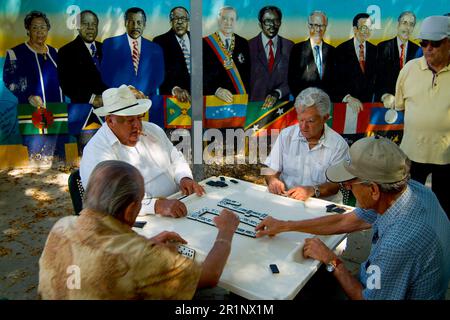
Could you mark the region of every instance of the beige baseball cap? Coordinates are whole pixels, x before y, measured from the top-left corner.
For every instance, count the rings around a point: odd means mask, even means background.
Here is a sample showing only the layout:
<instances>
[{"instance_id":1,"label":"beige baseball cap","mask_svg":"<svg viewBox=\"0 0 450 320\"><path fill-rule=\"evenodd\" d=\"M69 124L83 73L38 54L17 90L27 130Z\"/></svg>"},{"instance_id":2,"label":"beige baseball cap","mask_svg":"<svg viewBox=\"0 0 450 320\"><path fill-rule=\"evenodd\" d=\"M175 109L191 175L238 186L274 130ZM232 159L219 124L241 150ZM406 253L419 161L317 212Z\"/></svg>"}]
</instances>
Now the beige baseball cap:
<instances>
[{"instance_id":1,"label":"beige baseball cap","mask_svg":"<svg viewBox=\"0 0 450 320\"><path fill-rule=\"evenodd\" d=\"M345 160L338 164L327 169L326 176L329 181L337 183L346 181L357 178L378 183L392 183L400 181L404 179L408 176L409 172L408 158L404 152L393 142L386 138L378 136L373 136L360 139L353 144L349 149L350 157L350 161Z\"/></svg>"}]
</instances>

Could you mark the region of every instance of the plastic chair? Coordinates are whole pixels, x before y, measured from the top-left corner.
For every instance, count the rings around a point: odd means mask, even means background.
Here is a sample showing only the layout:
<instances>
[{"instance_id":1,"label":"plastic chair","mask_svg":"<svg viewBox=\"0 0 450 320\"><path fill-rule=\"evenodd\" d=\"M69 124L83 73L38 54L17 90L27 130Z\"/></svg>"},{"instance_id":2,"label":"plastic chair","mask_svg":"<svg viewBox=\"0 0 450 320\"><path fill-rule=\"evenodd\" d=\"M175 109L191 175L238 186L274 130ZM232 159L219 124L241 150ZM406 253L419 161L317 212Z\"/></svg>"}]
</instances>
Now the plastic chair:
<instances>
[{"instance_id":1,"label":"plastic chair","mask_svg":"<svg viewBox=\"0 0 450 320\"><path fill-rule=\"evenodd\" d=\"M75 213L75 215L79 215L81 211L83 206L82 201L83 203L84 193L84 189L82 185L80 176L79 171L79 169L77 169L71 173L68 179L68 183L69 191Z\"/></svg>"}]
</instances>

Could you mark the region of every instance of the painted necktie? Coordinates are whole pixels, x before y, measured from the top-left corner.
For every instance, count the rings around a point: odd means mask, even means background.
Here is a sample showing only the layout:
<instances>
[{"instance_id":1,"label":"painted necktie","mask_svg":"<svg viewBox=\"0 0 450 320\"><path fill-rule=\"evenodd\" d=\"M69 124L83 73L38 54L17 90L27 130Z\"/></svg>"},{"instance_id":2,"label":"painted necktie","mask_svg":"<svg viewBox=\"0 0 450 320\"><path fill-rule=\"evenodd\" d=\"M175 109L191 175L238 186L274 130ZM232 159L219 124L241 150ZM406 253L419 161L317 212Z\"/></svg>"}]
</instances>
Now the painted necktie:
<instances>
[{"instance_id":1,"label":"painted necktie","mask_svg":"<svg viewBox=\"0 0 450 320\"><path fill-rule=\"evenodd\" d=\"M181 38L180 43L184 57L189 75L191 72L190 55L190 53L187 47L184 39L182 39Z\"/></svg>"},{"instance_id":2,"label":"painted necktie","mask_svg":"<svg viewBox=\"0 0 450 320\"><path fill-rule=\"evenodd\" d=\"M320 54L320 49L319 45L316 45L314 48L316 53L315 58L316 65L319 73L320 79L322 79L322 60Z\"/></svg>"},{"instance_id":3,"label":"painted necktie","mask_svg":"<svg viewBox=\"0 0 450 320\"><path fill-rule=\"evenodd\" d=\"M90 46L91 52L91 56L95 65L97 68L98 70L100 66L99 64L100 64L97 53L96 47L94 43L93 42Z\"/></svg>"},{"instance_id":4,"label":"painted necktie","mask_svg":"<svg viewBox=\"0 0 450 320\"><path fill-rule=\"evenodd\" d=\"M274 63L274 59L273 44L272 40L271 39L268 41L269 49L268 66L269 73L272 73Z\"/></svg>"},{"instance_id":5,"label":"painted necktie","mask_svg":"<svg viewBox=\"0 0 450 320\"><path fill-rule=\"evenodd\" d=\"M139 60L140 56L138 48L138 44L137 40L133 40L133 41L132 60L135 72L136 76L137 75L139 63Z\"/></svg>"},{"instance_id":6,"label":"painted necktie","mask_svg":"<svg viewBox=\"0 0 450 320\"><path fill-rule=\"evenodd\" d=\"M405 53L404 46L405 48L404 44L401 44L400 47L401 47L400 62L400 69L402 69L404 65L404 55Z\"/></svg>"},{"instance_id":7,"label":"painted necktie","mask_svg":"<svg viewBox=\"0 0 450 320\"><path fill-rule=\"evenodd\" d=\"M359 62L362 72L365 73L365 68L364 51L364 44L360 44L359 47Z\"/></svg>"}]
</instances>

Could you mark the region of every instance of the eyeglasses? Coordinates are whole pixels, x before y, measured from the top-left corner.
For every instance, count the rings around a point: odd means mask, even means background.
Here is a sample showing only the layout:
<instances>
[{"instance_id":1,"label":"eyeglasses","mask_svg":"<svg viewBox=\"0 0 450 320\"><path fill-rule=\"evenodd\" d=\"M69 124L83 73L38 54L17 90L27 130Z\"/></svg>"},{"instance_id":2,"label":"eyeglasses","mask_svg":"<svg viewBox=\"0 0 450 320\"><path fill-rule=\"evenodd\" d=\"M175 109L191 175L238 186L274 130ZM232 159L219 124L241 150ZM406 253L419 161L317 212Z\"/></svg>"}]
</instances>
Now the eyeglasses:
<instances>
[{"instance_id":1,"label":"eyeglasses","mask_svg":"<svg viewBox=\"0 0 450 320\"><path fill-rule=\"evenodd\" d=\"M185 17L172 17L171 19L172 21L184 23L189 21L189 18Z\"/></svg>"},{"instance_id":2,"label":"eyeglasses","mask_svg":"<svg viewBox=\"0 0 450 320\"><path fill-rule=\"evenodd\" d=\"M362 32L368 32L372 30L372 28L370 27L365 26L367 25L361 25L363 26L359 26L356 28Z\"/></svg>"},{"instance_id":3,"label":"eyeglasses","mask_svg":"<svg viewBox=\"0 0 450 320\"><path fill-rule=\"evenodd\" d=\"M420 46L424 48L428 47L429 44L431 44L431 47L436 48L440 47L443 42L446 39L442 39L442 40L435 41L429 40L423 40L420 42Z\"/></svg>"},{"instance_id":4,"label":"eyeglasses","mask_svg":"<svg viewBox=\"0 0 450 320\"><path fill-rule=\"evenodd\" d=\"M322 29L326 28L327 25L315 24L311 24L310 22L309 27L312 29Z\"/></svg>"},{"instance_id":5,"label":"eyeglasses","mask_svg":"<svg viewBox=\"0 0 450 320\"><path fill-rule=\"evenodd\" d=\"M355 182L350 182L354 180L350 180L351 181L347 181L339 183L339 185L343 188L348 190L352 190L352 186L354 185L361 184L366 184L366 185L370 183L369 181L364 181L366 180ZM353 179L355 180L357 179Z\"/></svg>"},{"instance_id":6,"label":"eyeglasses","mask_svg":"<svg viewBox=\"0 0 450 320\"><path fill-rule=\"evenodd\" d=\"M274 25L277 26L281 25L281 20L277 19L265 19L262 21L263 25L268 26Z\"/></svg>"}]
</instances>

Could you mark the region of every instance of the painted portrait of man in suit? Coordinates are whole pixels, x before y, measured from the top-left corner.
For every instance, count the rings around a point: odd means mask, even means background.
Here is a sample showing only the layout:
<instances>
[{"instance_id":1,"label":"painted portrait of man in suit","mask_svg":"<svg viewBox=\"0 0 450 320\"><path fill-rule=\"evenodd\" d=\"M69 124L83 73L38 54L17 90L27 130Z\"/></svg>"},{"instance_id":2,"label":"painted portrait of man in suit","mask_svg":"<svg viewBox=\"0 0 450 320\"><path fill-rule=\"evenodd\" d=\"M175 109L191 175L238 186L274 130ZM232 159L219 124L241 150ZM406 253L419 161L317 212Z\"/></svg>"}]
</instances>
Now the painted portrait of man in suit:
<instances>
[{"instance_id":1,"label":"painted portrait of man in suit","mask_svg":"<svg viewBox=\"0 0 450 320\"><path fill-rule=\"evenodd\" d=\"M336 81L337 95L336 102L345 102L353 111L358 112L362 109L362 103L373 101L375 77L376 71L376 46L368 41L371 36L373 28L373 23L368 13L360 13L354 16L352 21L354 37L337 46L336 51L336 62L337 76Z\"/></svg>"},{"instance_id":2,"label":"painted portrait of man in suit","mask_svg":"<svg viewBox=\"0 0 450 320\"><path fill-rule=\"evenodd\" d=\"M328 25L328 19L325 13L321 11L312 11L308 18L309 39L305 41L295 44L291 52L289 64L289 85L291 92L295 97L303 90L310 87L315 87L323 89L333 100L333 79L335 68L335 48L329 44L323 41L324 36Z\"/></svg>"},{"instance_id":3,"label":"painted portrait of man in suit","mask_svg":"<svg viewBox=\"0 0 450 320\"><path fill-rule=\"evenodd\" d=\"M85 10L79 13L79 21L78 36L72 41L60 48L58 55L58 75L63 93L70 98L72 103L91 103L95 108L103 106L101 93L108 88L103 82L101 78L100 69L102 58L102 43L95 40L98 34L99 19L93 11Z\"/></svg>"},{"instance_id":4,"label":"painted portrait of man in suit","mask_svg":"<svg viewBox=\"0 0 450 320\"><path fill-rule=\"evenodd\" d=\"M265 6L259 12L258 17L259 25L261 32L255 37L249 40L251 63L250 88L250 101L265 101L262 108L270 108L280 99L288 99L290 93L287 79L287 75L289 60L289 55L293 45L292 41L278 35L282 22L282 12L278 7L272 6Z\"/></svg>"},{"instance_id":5,"label":"painted portrait of man in suit","mask_svg":"<svg viewBox=\"0 0 450 320\"><path fill-rule=\"evenodd\" d=\"M189 26L190 15L186 8L180 6L172 9L169 15L171 29L167 32L154 38L153 41L161 46L164 52L165 70L165 74L164 81L160 88L160 94L165 95L173 95L182 102L190 101L190 79L191 67L190 63L191 59Z\"/></svg>"},{"instance_id":6,"label":"painted portrait of man in suit","mask_svg":"<svg viewBox=\"0 0 450 320\"><path fill-rule=\"evenodd\" d=\"M109 38L104 41L103 46L103 60L101 66L101 73L103 81L110 87L118 87L123 84L130 85L140 91L147 96L151 96L157 94L160 86L164 79L164 62L163 51L159 45L151 41L146 39L142 36L146 25L146 13L140 8L134 7L128 9L124 14L126 33L122 35Z\"/></svg>"},{"instance_id":7,"label":"painted portrait of man in suit","mask_svg":"<svg viewBox=\"0 0 450 320\"><path fill-rule=\"evenodd\" d=\"M394 38L381 42L377 46L377 67L376 86L375 101L384 101L388 94L394 95L395 91L395 87L398 75L400 71L407 62L415 58L419 46L409 40L412 35L416 22L416 17L414 13L410 11L404 11L398 16L397 34ZM391 99L393 104L395 102Z\"/></svg>"},{"instance_id":8,"label":"painted portrait of man in suit","mask_svg":"<svg viewBox=\"0 0 450 320\"><path fill-rule=\"evenodd\" d=\"M234 94L245 94L249 92L250 69L250 61L249 48L247 40L235 33L234 30L238 16L235 8L227 6L220 9L217 17L218 27L218 31L204 38L203 39L203 95L214 95L218 98L226 102L231 102Z\"/></svg>"}]
</instances>

